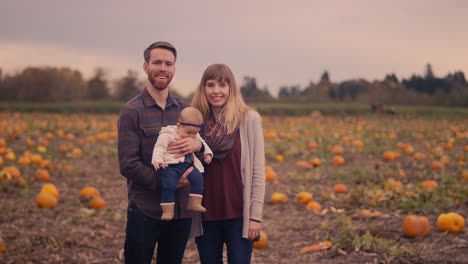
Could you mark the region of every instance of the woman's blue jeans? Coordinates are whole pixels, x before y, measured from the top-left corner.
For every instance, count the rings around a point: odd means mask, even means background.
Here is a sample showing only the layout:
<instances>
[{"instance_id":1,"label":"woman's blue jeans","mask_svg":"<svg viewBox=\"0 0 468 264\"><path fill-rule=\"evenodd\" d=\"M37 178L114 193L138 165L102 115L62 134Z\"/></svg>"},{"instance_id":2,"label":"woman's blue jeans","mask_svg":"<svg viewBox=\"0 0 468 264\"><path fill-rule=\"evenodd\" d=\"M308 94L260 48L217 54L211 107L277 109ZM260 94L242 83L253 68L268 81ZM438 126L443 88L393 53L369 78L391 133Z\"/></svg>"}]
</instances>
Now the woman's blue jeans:
<instances>
[{"instance_id":1,"label":"woman's blue jeans","mask_svg":"<svg viewBox=\"0 0 468 264\"><path fill-rule=\"evenodd\" d=\"M196 242L200 258L201 264L215 264L222 263L222 256L224 243L226 243L227 251L228 263L233 264L246 264L250 263L253 245L253 241L248 240L242 237L242 232L243 220L242 217L234 219L213 221L203 221L203 235L196 238Z\"/></svg>"}]
</instances>

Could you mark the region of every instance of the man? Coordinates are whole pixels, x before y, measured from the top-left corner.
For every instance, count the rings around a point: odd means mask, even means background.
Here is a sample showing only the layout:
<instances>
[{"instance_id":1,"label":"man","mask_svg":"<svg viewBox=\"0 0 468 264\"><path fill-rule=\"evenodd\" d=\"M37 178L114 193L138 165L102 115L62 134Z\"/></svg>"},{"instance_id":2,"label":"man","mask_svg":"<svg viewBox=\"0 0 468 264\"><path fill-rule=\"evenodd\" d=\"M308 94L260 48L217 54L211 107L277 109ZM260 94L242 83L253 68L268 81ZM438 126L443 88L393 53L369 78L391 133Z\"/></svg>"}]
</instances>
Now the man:
<instances>
[{"instance_id":1,"label":"man","mask_svg":"<svg viewBox=\"0 0 468 264\"><path fill-rule=\"evenodd\" d=\"M151 263L155 246L157 242L157 263L181 263L191 227L191 212L187 210L187 204L189 191L187 176L193 168L189 169L181 178L176 196L174 217L172 221L160 221L162 210L160 206L161 192L154 168L151 163L153 148L162 127L176 124L178 114L187 104L181 100L169 94L168 87L174 75L177 52L174 46L168 42L160 41L152 44L144 51L144 61L143 68L148 77L143 91L124 105L121 110L118 122L118 150L120 170L121 174L127 178L128 196L128 204L125 249L125 263ZM203 148L201 142L192 138L186 138L171 144L167 151L180 156L199 151Z\"/></svg>"}]
</instances>

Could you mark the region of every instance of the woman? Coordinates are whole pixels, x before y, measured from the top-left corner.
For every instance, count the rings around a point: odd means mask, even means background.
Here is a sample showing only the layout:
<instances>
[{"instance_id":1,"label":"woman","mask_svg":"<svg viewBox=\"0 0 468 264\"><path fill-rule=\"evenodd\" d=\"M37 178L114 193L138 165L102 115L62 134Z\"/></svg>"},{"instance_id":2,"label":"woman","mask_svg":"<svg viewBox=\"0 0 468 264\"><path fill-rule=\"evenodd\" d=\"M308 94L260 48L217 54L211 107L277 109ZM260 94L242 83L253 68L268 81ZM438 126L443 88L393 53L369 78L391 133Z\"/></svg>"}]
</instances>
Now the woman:
<instances>
[{"instance_id":1,"label":"woman","mask_svg":"<svg viewBox=\"0 0 468 264\"><path fill-rule=\"evenodd\" d=\"M205 183L203 203L207 211L202 217L203 235L196 238L196 242L201 263L222 263L223 243L227 244L227 254L229 263L250 263L253 242L260 234L265 191L265 165L263 132L260 115L255 111L246 105L241 95L232 72L226 64L213 64L206 69L192 100L192 106L200 110L204 118L204 129L200 133L213 152L213 161L206 166L204 175Z\"/></svg>"}]
</instances>

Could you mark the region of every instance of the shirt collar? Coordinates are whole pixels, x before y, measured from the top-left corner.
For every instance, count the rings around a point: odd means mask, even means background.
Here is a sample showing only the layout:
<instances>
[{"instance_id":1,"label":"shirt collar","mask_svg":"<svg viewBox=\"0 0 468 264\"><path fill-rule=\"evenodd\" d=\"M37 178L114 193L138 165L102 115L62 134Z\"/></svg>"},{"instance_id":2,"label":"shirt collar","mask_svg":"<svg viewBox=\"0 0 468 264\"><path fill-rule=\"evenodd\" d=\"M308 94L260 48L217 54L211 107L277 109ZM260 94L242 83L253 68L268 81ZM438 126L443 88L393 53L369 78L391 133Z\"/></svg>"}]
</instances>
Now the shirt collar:
<instances>
[{"instance_id":1,"label":"shirt collar","mask_svg":"<svg viewBox=\"0 0 468 264\"><path fill-rule=\"evenodd\" d=\"M157 105L156 101L154 99L150 94L146 86L145 89L143 91L142 98L143 96L143 101L146 107L148 108L152 106ZM166 101L166 106L177 105L176 102L170 92L169 91Z\"/></svg>"}]
</instances>

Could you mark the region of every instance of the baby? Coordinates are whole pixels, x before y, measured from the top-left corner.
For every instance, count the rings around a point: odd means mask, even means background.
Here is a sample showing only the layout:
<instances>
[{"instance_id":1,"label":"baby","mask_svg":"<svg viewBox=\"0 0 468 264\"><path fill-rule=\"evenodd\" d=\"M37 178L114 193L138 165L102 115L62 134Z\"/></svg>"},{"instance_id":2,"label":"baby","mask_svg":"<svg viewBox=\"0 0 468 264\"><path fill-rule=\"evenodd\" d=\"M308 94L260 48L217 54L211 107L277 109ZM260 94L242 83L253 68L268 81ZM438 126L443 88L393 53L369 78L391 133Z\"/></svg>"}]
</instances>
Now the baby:
<instances>
[{"instance_id":1,"label":"baby","mask_svg":"<svg viewBox=\"0 0 468 264\"><path fill-rule=\"evenodd\" d=\"M200 173L204 172L203 166L196 156L192 153L180 158L176 158L167 152L167 148L169 144L179 138L185 138L190 137L195 138L201 141L204 147L204 162L208 165L211 161L213 153L204 140L200 137L199 132L203 123L203 117L198 109L191 107L186 107L180 112L177 124L164 127L161 130L153 151L152 160L152 164L157 171L157 175L161 184L161 205L163 212L160 220L171 220L174 215L175 196L178 180L189 167L194 166L193 171L188 175L188 179L191 184L191 190L189 196L188 209L197 212L205 212L206 210L201 204L203 196L203 175Z\"/></svg>"}]
</instances>

